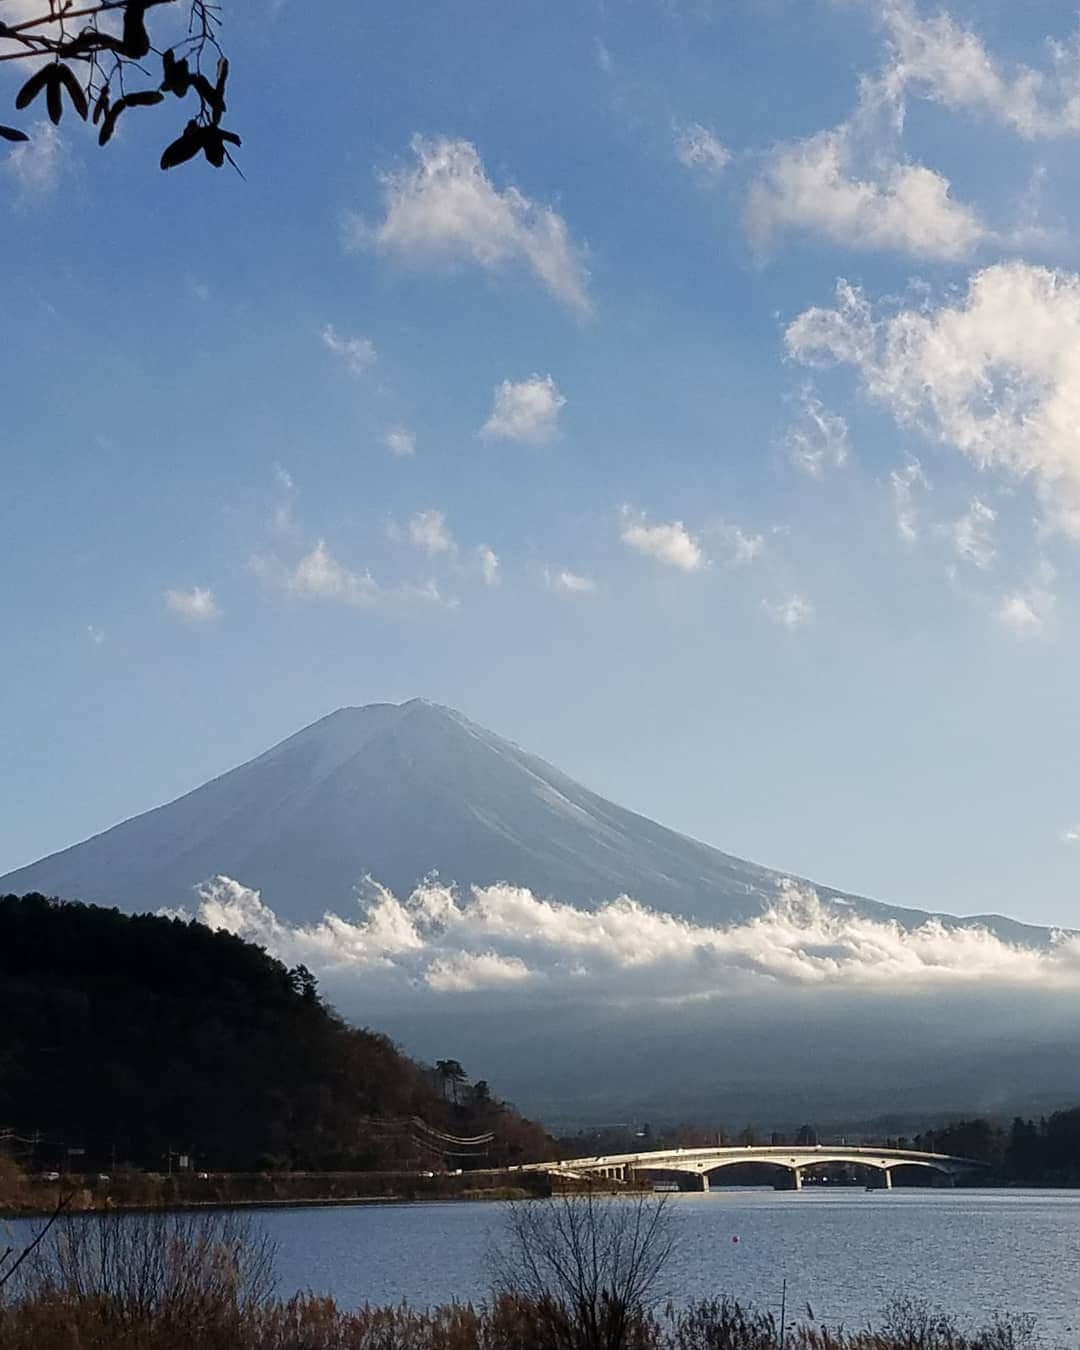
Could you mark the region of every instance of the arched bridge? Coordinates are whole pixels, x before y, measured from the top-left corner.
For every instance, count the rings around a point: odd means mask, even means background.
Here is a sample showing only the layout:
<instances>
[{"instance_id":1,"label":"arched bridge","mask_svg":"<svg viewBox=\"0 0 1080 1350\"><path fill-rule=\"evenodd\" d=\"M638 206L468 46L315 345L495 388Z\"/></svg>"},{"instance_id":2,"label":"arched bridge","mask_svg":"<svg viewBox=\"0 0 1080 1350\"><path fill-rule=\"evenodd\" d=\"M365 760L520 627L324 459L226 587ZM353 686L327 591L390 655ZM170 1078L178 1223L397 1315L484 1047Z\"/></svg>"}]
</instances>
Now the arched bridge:
<instances>
[{"instance_id":1,"label":"arched bridge","mask_svg":"<svg viewBox=\"0 0 1080 1350\"><path fill-rule=\"evenodd\" d=\"M833 1163L856 1164L878 1172L882 1189L892 1189L892 1171L898 1167L921 1167L953 1178L987 1167L983 1162L949 1155L906 1150L843 1145L776 1145L758 1146L682 1148L564 1160L556 1162L523 1165L515 1170L546 1172L554 1176L583 1179L596 1176L625 1183L651 1173L680 1174L699 1179L702 1190L709 1190L709 1175L731 1165L763 1163L786 1170L792 1189L801 1190L804 1170L818 1165Z\"/></svg>"}]
</instances>

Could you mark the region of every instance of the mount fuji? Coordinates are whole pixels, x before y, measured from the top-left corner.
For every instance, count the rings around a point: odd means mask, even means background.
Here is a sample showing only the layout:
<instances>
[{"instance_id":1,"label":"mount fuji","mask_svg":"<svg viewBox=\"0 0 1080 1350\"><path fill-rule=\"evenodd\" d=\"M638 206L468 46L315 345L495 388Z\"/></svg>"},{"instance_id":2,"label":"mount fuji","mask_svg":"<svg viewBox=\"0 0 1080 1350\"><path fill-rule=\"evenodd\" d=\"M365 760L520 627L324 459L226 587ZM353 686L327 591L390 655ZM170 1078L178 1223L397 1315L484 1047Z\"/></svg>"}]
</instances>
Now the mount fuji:
<instances>
[{"instance_id":1,"label":"mount fuji","mask_svg":"<svg viewBox=\"0 0 1080 1350\"><path fill-rule=\"evenodd\" d=\"M463 887L504 881L589 909L626 893L655 910L714 925L751 919L774 902L784 875L688 838L594 794L550 765L448 708L415 698L409 702L339 709L251 760L175 800L0 878L0 888L18 892L33 891L133 910L190 904L194 886L219 873L244 879L282 917L296 923L315 921L329 908L348 906L365 875L402 895L432 872ZM816 885L821 900L912 929L929 916ZM982 924L1009 941L1043 945L1047 933L1000 916L942 917L948 925Z\"/></svg>"}]
</instances>

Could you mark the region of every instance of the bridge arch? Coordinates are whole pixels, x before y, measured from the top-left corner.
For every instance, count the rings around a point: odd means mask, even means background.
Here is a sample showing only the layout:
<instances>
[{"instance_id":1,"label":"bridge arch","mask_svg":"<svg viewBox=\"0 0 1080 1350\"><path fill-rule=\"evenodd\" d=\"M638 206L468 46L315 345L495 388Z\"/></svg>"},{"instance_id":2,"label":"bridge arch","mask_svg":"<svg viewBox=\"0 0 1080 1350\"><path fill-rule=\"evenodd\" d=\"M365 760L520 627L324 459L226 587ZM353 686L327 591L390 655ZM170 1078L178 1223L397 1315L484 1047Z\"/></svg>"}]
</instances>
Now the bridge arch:
<instances>
[{"instance_id":1,"label":"bridge arch","mask_svg":"<svg viewBox=\"0 0 1080 1350\"><path fill-rule=\"evenodd\" d=\"M801 1190L807 1173L813 1169L838 1164L857 1167L879 1175L881 1189L893 1190L893 1172L905 1168L918 1168L944 1176L955 1176L955 1171L943 1160L901 1160L840 1151L822 1151L810 1157L796 1153L786 1156L754 1157L726 1157L712 1163L703 1163L692 1169L692 1174L702 1177L702 1188L708 1191L711 1178L720 1172L735 1167L760 1167L785 1173L791 1181L790 1189ZM636 1171L649 1170L639 1166Z\"/></svg>"},{"instance_id":2,"label":"bridge arch","mask_svg":"<svg viewBox=\"0 0 1080 1350\"><path fill-rule=\"evenodd\" d=\"M637 1175L658 1174L696 1177L703 1189L708 1189L710 1175L738 1165L763 1165L787 1173L793 1189L801 1189L804 1172L821 1165L844 1164L866 1168L880 1175L882 1188L892 1189L892 1173L899 1168L921 1168L952 1177L987 1166L980 1161L918 1151L881 1149L868 1146L834 1145L793 1146L773 1145L765 1146L678 1148L612 1156L563 1160L557 1163L525 1164L522 1170L539 1170L584 1180L594 1176L628 1183Z\"/></svg>"}]
</instances>

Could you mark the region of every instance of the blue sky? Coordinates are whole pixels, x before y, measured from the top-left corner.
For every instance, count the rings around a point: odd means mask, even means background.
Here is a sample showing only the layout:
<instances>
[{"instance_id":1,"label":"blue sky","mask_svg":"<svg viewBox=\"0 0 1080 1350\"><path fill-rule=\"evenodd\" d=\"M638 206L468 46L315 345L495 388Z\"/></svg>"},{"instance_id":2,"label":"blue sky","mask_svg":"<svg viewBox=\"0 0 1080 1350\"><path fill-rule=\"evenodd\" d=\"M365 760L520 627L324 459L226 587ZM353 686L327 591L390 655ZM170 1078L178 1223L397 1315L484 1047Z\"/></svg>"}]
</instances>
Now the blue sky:
<instances>
[{"instance_id":1,"label":"blue sky","mask_svg":"<svg viewBox=\"0 0 1080 1350\"><path fill-rule=\"evenodd\" d=\"M0 821L2 872L196 786L337 706L422 695L452 705L625 804L737 854L895 903L1077 925L1080 863L1077 554L1080 537L1080 49L1073 10L1055 0L932 8L902 0L628 0L624 4L325 6L314 24L306 6L252 3L223 8L244 179L195 164L163 176L155 166L175 109L131 118L105 152L76 124L0 154L0 246L4 254L0 749L10 787Z\"/></svg>"}]
</instances>

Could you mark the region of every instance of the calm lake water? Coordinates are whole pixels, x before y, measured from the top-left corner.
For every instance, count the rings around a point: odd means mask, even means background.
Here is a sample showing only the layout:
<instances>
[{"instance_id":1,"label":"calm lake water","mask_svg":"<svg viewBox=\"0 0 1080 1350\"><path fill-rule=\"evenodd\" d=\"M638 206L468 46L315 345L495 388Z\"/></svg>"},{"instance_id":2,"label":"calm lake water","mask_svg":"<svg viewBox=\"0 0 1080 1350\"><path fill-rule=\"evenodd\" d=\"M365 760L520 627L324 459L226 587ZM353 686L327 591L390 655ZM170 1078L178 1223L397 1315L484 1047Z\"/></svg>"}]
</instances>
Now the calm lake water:
<instances>
[{"instance_id":1,"label":"calm lake water","mask_svg":"<svg viewBox=\"0 0 1080 1350\"><path fill-rule=\"evenodd\" d=\"M996 1309L1034 1314L1047 1341L1080 1345L1080 1192L906 1190L886 1192L806 1190L802 1192L719 1191L670 1197L682 1250L667 1279L676 1300L685 1301L727 1293L778 1310L782 1283L786 1277L788 1308L799 1316L809 1302L818 1320L856 1325L874 1317L893 1295L913 1294L967 1318L985 1319ZM482 1300L489 1291L490 1252L502 1235L504 1218L500 1204L451 1203L360 1208L262 1212L260 1222L278 1243L281 1292L305 1288L330 1293L343 1305L405 1301L420 1306L457 1299Z\"/></svg>"},{"instance_id":2,"label":"calm lake water","mask_svg":"<svg viewBox=\"0 0 1080 1350\"><path fill-rule=\"evenodd\" d=\"M802 1317L809 1302L818 1321L858 1326L875 1317L891 1296L913 1295L967 1319L986 1319L996 1310L1035 1314L1042 1338L1051 1345L1080 1345L1080 1192L901 1190L892 1192L808 1189L800 1192L714 1190L709 1194L682 1194L669 1197L682 1248L666 1279L677 1302L728 1294L778 1310L782 1284L786 1277L789 1316ZM251 1219L277 1243L278 1292L284 1296L303 1288L332 1295L342 1306L407 1302L419 1307L452 1300L484 1300L489 1290L490 1254L503 1235L504 1207L496 1203L427 1204L255 1211Z\"/></svg>"}]
</instances>

